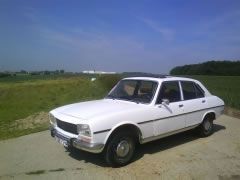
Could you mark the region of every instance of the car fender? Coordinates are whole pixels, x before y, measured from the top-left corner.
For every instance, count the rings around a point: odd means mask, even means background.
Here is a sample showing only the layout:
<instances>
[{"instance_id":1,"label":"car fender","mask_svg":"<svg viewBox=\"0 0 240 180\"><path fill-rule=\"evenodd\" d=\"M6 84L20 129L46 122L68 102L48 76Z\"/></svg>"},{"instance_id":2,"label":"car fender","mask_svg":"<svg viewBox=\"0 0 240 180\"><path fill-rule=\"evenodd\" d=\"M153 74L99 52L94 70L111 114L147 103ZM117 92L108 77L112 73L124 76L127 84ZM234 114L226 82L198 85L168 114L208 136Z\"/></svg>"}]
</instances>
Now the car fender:
<instances>
[{"instance_id":1,"label":"car fender","mask_svg":"<svg viewBox=\"0 0 240 180\"><path fill-rule=\"evenodd\" d=\"M110 132L109 130L109 132L105 138L104 142L105 146L109 138L114 131L121 126L126 125L132 125L136 127L140 132L141 133L142 133L141 130L140 126L137 124L133 122L129 121L125 121L121 122L115 125L111 130Z\"/></svg>"}]
</instances>

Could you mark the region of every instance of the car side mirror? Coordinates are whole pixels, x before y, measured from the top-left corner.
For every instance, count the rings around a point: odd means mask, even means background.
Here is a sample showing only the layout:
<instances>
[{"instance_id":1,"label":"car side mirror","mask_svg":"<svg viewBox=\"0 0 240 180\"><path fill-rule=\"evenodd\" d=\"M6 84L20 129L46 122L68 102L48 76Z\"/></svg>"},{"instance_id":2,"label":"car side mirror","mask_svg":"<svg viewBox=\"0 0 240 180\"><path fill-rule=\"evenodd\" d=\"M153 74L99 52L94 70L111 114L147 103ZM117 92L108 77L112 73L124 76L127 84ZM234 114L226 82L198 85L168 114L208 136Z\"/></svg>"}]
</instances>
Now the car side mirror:
<instances>
[{"instance_id":1,"label":"car side mirror","mask_svg":"<svg viewBox=\"0 0 240 180\"><path fill-rule=\"evenodd\" d=\"M169 105L169 103L170 103L168 99L162 99L162 103L160 104L167 106L165 105Z\"/></svg>"}]
</instances>

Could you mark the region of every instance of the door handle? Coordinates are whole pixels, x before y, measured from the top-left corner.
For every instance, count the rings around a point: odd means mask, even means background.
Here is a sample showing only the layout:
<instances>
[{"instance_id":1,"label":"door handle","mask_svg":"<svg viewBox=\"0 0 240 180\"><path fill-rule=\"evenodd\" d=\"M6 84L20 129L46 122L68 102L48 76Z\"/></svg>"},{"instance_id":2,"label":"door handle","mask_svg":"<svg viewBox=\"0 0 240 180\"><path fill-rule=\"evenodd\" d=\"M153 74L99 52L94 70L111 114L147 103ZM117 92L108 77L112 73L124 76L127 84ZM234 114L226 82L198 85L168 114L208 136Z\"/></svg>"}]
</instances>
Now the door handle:
<instances>
[{"instance_id":1,"label":"door handle","mask_svg":"<svg viewBox=\"0 0 240 180\"><path fill-rule=\"evenodd\" d=\"M202 103L205 103L206 101L207 100L202 100Z\"/></svg>"},{"instance_id":2,"label":"door handle","mask_svg":"<svg viewBox=\"0 0 240 180\"><path fill-rule=\"evenodd\" d=\"M180 104L179 106L180 108L183 107L183 104Z\"/></svg>"}]
</instances>

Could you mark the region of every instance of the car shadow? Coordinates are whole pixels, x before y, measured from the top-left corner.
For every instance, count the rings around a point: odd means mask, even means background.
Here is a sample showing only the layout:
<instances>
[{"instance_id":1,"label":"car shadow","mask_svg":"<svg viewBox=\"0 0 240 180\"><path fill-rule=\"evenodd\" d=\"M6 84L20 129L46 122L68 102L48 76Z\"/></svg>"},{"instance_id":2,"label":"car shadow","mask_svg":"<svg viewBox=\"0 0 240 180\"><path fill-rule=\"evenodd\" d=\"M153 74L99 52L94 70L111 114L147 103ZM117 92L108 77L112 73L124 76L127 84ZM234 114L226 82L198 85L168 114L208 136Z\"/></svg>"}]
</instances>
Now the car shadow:
<instances>
[{"instance_id":1,"label":"car shadow","mask_svg":"<svg viewBox=\"0 0 240 180\"><path fill-rule=\"evenodd\" d=\"M168 150L175 147L201 138L194 130L190 130L185 132L180 133L170 136L154 141L144 144L139 146L138 151L136 151L136 154L133 161L137 161L139 159L145 155L143 154L151 154L156 153L162 151ZM225 128L227 127L218 124L214 124L214 134L218 132L219 131L227 129Z\"/></svg>"},{"instance_id":2,"label":"car shadow","mask_svg":"<svg viewBox=\"0 0 240 180\"><path fill-rule=\"evenodd\" d=\"M171 136L167 137L154 141L141 145L137 145L135 152L134 158L133 158L132 162L136 161L140 159L146 154L153 154L155 153L164 151L189 142L196 140L200 138L193 130L190 130L185 132L176 134ZM105 162L103 156L103 154L95 154L83 151L77 149L73 149L67 152L70 154L68 155L75 159L80 161L84 161L86 163L90 163L103 167L108 167L108 166ZM219 131L227 129L225 128L227 127L218 124L214 124L214 134L218 132Z\"/></svg>"}]
</instances>

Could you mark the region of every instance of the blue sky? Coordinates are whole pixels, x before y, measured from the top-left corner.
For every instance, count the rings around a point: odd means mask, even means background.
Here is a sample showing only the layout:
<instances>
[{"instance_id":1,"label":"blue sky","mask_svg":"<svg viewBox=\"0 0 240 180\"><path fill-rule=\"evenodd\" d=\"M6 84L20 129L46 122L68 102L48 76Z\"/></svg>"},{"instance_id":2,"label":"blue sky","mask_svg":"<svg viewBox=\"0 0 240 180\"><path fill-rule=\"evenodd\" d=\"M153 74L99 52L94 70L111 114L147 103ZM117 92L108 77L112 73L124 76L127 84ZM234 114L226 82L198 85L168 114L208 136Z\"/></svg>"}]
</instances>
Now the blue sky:
<instances>
[{"instance_id":1,"label":"blue sky","mask_svg":"<svg viewBox=\"0 0 240 180\"><path fill-rule=\"evenodd\" d=\"M0 71L9 70L49 70L62 69L75 72L92 69L106 71L115 71L119 72L128 71L138 71L158 73L168 73L170 69L178 65L182 65L192 63L198 63L209 60L240 60L240 0L200 0L170 0L166 1L154 0L123 0L119 1L115 0L108 1L100 0L75 0L69 1L65 0L0 0Z\"/></svg>"}]
</instances>

